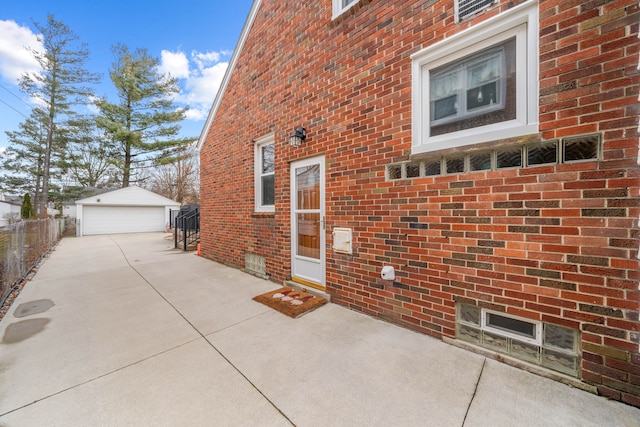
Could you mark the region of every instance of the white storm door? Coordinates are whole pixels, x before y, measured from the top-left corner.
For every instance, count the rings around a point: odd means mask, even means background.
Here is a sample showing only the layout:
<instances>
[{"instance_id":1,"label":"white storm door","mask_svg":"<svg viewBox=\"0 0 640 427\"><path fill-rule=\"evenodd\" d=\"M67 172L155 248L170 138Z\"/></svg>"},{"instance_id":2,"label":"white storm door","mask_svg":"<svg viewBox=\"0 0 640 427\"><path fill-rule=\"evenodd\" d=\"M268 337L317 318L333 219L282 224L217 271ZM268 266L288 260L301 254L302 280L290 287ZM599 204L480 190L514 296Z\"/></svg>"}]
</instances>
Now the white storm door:
<instances>
[{"instance_id":1,"label":"white storm door","mask_svg":"<svg viewBox=\"0 0 640 427\"><path fill-rule=\"evenodd\" d=\"M325 242L326 238L325 227L325 176L324 155L291 163L291 228L292 280L315 287L325 288Z\"/></svg>"}]
</instances>

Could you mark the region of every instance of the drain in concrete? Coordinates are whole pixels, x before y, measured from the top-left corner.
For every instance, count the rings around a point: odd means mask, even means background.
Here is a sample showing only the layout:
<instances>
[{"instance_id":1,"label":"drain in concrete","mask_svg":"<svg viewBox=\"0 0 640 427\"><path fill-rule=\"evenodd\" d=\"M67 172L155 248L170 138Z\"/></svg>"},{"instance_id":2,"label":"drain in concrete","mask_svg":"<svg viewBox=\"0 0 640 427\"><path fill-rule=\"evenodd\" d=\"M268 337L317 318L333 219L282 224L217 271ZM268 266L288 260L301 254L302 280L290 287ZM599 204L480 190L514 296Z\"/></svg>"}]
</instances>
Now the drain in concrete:
<instances>
[{"instance_id":1,"label":"drain in concrete","mask_svg":"<svg viewBox=\"0 0 640 427\"><path fill-rule=\"evenodd\" d=\"M14 317L18 318L25 317L45 312L55 305L52 300L46 299L42 299L20 304L14 312Z\"/></svg>"},{"instance_id":2,"label":"drain in concrete","mask_svg":"<svg viewBox=\"0 0 640 427\"><path fill-rule=\"evenodd\" d=\"M2 343L7 344L11 344L23 341L35 335L43 330L50 320L46 318L39 318L37 319L31 319L19 321L8 325L5 331Z\"/></svg>"}]
</instances>

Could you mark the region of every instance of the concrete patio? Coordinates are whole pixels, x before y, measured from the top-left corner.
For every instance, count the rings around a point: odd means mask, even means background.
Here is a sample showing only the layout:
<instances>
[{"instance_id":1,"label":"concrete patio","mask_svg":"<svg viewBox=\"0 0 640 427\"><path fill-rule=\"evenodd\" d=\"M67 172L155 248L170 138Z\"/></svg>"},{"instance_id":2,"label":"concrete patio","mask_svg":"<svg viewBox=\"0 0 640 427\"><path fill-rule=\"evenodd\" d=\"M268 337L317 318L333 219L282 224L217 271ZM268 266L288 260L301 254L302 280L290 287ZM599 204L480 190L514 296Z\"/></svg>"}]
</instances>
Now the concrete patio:
<instances>
[{"instance_id":1,"label":"concrete patio","mask_svg":"<svg viewBox=\"0 0 640 427\"><path fill-rule=\"evenodd\" d=\"M160 233L63 238L23 290L0 325L0 426L211 426L215 425L270 426L286 425L311 426L632 426L640 426L640 410L512 367L428 337L331 304L294 320L252 300L254 296L280 286L173 248L173 241Z\"/></svg>"}]
</instances>

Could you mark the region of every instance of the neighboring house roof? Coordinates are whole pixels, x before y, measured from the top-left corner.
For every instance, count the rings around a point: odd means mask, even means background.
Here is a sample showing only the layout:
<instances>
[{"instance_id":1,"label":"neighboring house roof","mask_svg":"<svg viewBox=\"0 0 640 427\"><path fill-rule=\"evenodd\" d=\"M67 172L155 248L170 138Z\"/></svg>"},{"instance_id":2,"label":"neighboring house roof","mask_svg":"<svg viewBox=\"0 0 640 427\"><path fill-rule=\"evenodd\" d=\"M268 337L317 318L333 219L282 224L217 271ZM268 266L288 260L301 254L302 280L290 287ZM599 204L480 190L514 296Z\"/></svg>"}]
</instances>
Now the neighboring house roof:
<instances>
[{"instance_id":1,"label":"neighboring house roof","mask_svg":"<svg viewBox=\"0 0 640 427\"><path fill-rule=\"evenodd\" d=\"M180 206L180 203L139 187L132 186L96 195L75 201L76 205L94 205L127 206Z\"/></svg>"},{"instance_id":2,"label":"neighboring house roof","mask_svg":"<svg viewBox=\"0 0 640 427\"><path fill-rule=\"evenodd\" d=\"M263 0L255 0L247 18L237 44L230 61L209 113L205 124L197 142L197 149L200 150L204 143L209 129L212 124L220 104L225 92L231 76L235 68L238 58L250 31L262 1Z\"/></svg>"},{"instance_id":3,"label":"neighboring house roof","mask_svg":"<svg viewBox=\"0 0 640 427\"><path fill-rule=\"evenodd\" d=\"M120 189L119 187L85 187L79 190L78 196L84 196L83 199L91 197L89 196L94 196L108 192L114 191ZM63 205L75 205L77 199L67 199L62 202Z\"/></svg>"},{"instance_id":4,"label":"neighboring house roof","mask_svg":"<svg viewBox=\"0 0 640 427\"><path fill-rule=\"evenodd\" d=\"M4 205L8 205L20 207L22 206L21 203L17 203L12 201L2 200L0 200L0 203Z\"/></svg>"},{"instance_id":5,"label":"neighboring house roof","mask_svg":"<svg viewBox=\"0 0 640 427\"><path fill-rule=\"evenodd\" d=\"M14 204L20 205L21 207L23 200L23 196L5 195L3 201L8 202Z\"/></svg>"}]
</instances>

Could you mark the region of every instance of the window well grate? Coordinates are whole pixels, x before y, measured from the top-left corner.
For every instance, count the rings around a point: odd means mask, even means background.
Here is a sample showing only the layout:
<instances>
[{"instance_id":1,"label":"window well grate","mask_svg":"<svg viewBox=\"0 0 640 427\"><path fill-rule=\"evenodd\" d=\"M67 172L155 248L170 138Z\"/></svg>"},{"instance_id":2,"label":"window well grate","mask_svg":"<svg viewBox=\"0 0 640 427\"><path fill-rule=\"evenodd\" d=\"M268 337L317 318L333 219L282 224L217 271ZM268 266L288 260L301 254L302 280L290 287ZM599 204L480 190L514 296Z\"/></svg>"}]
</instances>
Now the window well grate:
<instances>
[{"instance_id":1,"label":"window well grate","mask_svg":"<svg viewBox=\"0 0 640 427\"><path fill-rule=\"evenodd\" d=\"M456 3L456 17L459 22L466 18L486 8L495 2L495 0L458 0Z\"/></svg>"}]
</instances>

